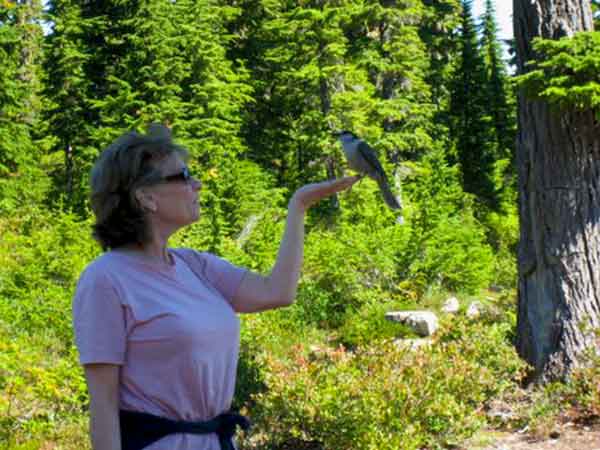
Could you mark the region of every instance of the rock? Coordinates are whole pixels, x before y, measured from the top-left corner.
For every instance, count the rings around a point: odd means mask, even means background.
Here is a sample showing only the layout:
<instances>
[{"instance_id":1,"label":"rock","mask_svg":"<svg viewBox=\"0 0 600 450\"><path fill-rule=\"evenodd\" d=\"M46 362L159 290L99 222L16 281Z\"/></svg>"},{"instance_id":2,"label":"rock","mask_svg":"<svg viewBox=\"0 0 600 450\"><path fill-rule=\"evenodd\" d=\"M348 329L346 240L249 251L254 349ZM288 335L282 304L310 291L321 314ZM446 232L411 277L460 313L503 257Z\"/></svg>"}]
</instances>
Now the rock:
<instances>
[{"instance_id":1,"label":"rock","mask_svg":"<svg viewBox=\"0 0 600 450\"><path fill-rule=\"evenodd\" d=\"M475 318L480 316L481 312L481 305L479 302L475 301L470 304L466 312L466 316L469 318Z\"/></svg>"},{"instance_id":2,"label":"rock","mask_svg":"<svg viewBox=\"0 0 600 450\"><path fill-rule=\"evenodd\" d=\"M443 306L442 305L441 311L448 314L454 314L458 312L460 307L460 305L459 300L455 297L451 297L446 300L446 301Z\"/></svg>"},{"instance_id":3,"label":"rock","mask_svg":"<svg viewBox=\"0 0 600 450\"><path fill-rule=\"evenodd\" d=\"M387 320L389 320L403 323L410 327L414 332L421 336L429 336L435 333L439 326L437 317L433 312L425 311L397 311L395 312L388 312L385 316Z\"/></svg>"},{"instance_id":4,"label":"rock","mask_svg":"<svg viewBox=\"0 0 600 450\"><path fill-rule=\"evenodd\" d=\"M398 339L394 340L394 344L400 349L414 351L422 347L429 347L432 343L431 339L423 338L419 339Z\"/></svg>"}]
</instances>

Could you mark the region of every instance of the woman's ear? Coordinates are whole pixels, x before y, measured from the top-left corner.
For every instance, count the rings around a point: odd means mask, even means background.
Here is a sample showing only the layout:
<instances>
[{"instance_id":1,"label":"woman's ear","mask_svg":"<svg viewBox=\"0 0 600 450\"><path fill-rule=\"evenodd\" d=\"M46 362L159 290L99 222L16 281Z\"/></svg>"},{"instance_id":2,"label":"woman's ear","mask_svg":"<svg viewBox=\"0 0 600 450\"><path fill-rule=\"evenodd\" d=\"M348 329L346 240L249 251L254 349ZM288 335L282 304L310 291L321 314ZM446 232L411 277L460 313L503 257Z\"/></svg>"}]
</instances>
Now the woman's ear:
<instances>
[{"instance_id":1,"label":"woman's ear","mask_svg":"<svg viewBox=\"0 0 600 450\"><path fill-rule=\"evenodd\" d=\"M135 195L136 199L140 206L144 211L151 212L153 213L157 211L158 207L155 197L149 190L142 187L135 190Z\"/></svg>"}]
</instances>

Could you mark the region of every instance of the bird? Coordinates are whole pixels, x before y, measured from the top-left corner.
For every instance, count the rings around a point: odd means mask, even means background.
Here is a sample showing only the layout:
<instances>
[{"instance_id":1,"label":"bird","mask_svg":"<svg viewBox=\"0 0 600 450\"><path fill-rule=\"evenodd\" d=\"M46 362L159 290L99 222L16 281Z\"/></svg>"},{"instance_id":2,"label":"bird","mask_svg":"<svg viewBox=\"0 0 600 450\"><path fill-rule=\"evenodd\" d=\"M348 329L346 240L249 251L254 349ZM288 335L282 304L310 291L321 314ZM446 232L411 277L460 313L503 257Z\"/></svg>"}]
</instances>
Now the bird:
<instances>
[{"instance_id":1,"label":"bird","mask_svg":"<svg viewBox=\"0 0 600 450\"><path fill-rule=\"evenodd\" d=\"M396 210L401 208L399 201L393 193L390 188L387 176L372 147L363 140L350 131L345 130L333 133L341 142L349 167L353 170L360 173L361 176L366 175L377 182L386 203L391 209Z\"/></svg>"}]
</instances>

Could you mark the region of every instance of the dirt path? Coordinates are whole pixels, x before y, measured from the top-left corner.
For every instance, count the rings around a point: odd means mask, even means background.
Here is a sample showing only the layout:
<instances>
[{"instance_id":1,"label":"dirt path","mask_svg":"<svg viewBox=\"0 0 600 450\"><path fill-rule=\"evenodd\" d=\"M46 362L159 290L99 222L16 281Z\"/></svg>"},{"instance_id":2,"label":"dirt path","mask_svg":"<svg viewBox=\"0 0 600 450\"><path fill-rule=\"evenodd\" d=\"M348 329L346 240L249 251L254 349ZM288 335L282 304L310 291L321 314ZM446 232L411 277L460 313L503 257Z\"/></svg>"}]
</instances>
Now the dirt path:
<instances>
[{"instance_id":1,"label":"dirt path","mask_svg":"<svg viewBox=\"0 0 600 450\"><path fill-rule=\"evenodd\" d=\"M600 450L600 427L576 427L567 425L560 428L556 433L555 437L545 440L536 440L524 433L514 432L490 432L485 437L479 436L479 443L473 443L463 449L466 450Z\"/></svg>"}]
</instances>

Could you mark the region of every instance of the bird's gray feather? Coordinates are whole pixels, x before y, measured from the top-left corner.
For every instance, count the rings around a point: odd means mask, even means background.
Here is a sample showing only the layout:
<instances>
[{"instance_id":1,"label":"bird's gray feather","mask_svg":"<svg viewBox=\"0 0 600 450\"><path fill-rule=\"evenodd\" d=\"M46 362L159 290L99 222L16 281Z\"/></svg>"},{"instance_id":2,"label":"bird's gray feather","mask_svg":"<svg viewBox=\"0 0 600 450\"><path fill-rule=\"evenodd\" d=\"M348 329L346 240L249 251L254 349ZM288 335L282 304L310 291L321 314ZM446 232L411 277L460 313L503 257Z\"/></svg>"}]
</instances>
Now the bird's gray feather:
<instances>
[{"instance_id":1,"label":"bird's gray feather","mask_svg":"<svg viewBox=\"0 0 600 450\"><path fill-rule=\"evenodd\" d=\"M341 138L344 152L347 158L350 168L373 179L378 183L384 199L387 205L394 210L402 208L397 199L391 191L386 174L373 149L365 142L356 138L352 135L353 139Z\"/></svg>"},{"instance_id":2,"label":"bird's gray feather","mask_svg":"<svg viewBox=\"0 0 600 450\"><path fill-rule=\"evenodd\" d=\"M376 180L382 179L387 179L385 172L378 159L374 150L364 141L360 141L358 145L357 149L359 153L366 162L368 166L369 170L366 171L367 175Z\"/></svg>"}]
</instances>

